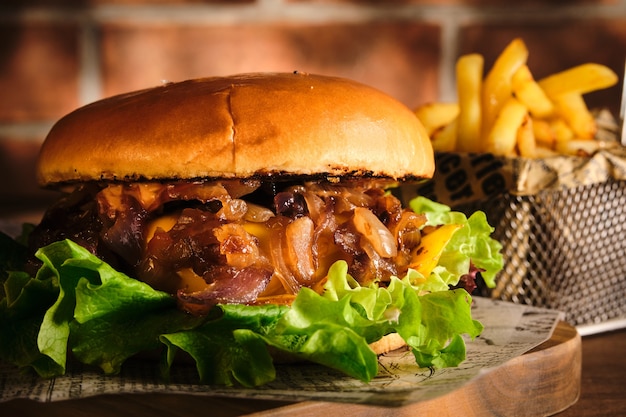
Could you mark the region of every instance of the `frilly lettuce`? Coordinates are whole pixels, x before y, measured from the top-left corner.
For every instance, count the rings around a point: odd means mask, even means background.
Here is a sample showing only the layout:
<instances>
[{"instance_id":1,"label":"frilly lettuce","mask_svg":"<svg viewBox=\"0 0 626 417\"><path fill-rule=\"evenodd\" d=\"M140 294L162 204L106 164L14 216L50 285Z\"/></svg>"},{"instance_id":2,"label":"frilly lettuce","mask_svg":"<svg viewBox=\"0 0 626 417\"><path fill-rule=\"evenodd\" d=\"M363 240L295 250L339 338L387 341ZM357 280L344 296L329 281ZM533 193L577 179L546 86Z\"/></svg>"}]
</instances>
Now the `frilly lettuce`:
<instances>
[{"instance_id":1,"label":"frilly lettuce","mask_svg":"<svg viewBox=\"0 0 626 417\"><path fill-rule=\"evenodd\" d=\"M495 229L489 225L485 213L481 211L476 211L468 218L461 212L453 211L447 206L422 197L416 197L409 203L411 209L418 213L424 213L427 217L427 225L456 224L464 226L455 232L451 240L445 248L436 267L421 289L428 291L444 291L449 287L457 284L460 277L468 271L471 263L482 271L481 275L486 285L490 288L494 288L496 275L503 267L502 244L490 236Z\"/></svg>"}]
</instances>

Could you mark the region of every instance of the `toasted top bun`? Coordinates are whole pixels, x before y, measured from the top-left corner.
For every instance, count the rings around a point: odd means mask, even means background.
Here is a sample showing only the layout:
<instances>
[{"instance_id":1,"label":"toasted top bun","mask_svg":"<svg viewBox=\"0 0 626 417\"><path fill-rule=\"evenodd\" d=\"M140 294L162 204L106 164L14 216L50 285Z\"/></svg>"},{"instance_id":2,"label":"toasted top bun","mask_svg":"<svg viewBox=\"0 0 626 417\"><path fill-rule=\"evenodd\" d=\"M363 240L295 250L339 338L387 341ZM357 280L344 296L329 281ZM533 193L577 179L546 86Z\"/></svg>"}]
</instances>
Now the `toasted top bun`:
<instances>
[{"instance_id":1,"label":"toasted top bun","mask_svg":"<svg viewBox=\"0 0 626 417\"><path fill-rule=\"evenodd\" d=\"M255 73L189 80L107 98L77 109L60 120L53 126L41 149L37 170L38 180L42 186L49 187L70 183L98 180L113 181L170 180L213 178L262 178L266 176L366 176L403 180L432 177L434 169L433 151L426 132L412 111L398 101L375 89L346 79L294 72L290 73Z\"/></svg>"}]
</instances>

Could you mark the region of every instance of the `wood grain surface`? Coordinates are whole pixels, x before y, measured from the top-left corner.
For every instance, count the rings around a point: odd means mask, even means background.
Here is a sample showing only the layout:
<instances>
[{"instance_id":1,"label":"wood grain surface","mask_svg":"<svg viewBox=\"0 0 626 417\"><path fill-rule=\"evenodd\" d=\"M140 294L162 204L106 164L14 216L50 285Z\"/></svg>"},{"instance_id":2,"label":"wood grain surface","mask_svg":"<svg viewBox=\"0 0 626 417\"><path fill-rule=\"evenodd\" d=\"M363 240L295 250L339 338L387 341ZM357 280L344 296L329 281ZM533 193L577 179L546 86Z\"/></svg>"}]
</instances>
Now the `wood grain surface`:
<instances>
[{"instance_id":1,"label":"wood grain surface","mask_svg":"<svg viewBox=\"0 0 626 417\"><path fill-rule=\"evenodd\" d=\"M294 416L303 417L318 416L330 413L343 416L398 416L429 415L481 416L490 415L530 416L553 415L569 408L576 403L581 391L581 367L582 361L581 338L573 327L561 321L557 327L551 339L526 354L512 360L495 370L479 377L452 393L435 399L398 408L371 407L363 405L316 402L287 403L274 401L244 400L187 395L139 394L111 395L43 404L25 400L15 400L0 404L0 415L63 417L88 415L94 417L144 416L153 415L178 417L204 415L223 417L244 416Z\"/></svg>"}]
</instances>

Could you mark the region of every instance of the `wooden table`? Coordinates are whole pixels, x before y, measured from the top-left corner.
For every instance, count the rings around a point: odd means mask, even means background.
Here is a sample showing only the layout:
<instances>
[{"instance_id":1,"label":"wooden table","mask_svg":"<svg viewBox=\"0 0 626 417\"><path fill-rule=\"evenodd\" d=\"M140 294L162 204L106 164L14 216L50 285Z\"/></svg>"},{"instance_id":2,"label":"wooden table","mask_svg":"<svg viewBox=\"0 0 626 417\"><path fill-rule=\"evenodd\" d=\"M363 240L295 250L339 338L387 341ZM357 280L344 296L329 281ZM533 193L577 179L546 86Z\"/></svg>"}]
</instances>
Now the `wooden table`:
<instances>
[{"instance_id":1,"label":"wooden table","mask_svg":"<svg viewBox=\"0 0 626 417\"><path fill-rule=\"evenodd\" d=\"M315 403L308 403L309 407L299 408L303 405L269 401L249 401L181 395L147 395L129 395L103 396L77 400L43 404L25 400L16 400L0 404L0 416L16 415L21 416L69 417L76 416L109 417L158 415L175 417L204 415L233 417L254 414L269 415L280 409L283 416L285 411L304 410L299 416L317 415L312 413L320 410ZM585 336L582 340L582 373L579 399L574 404L558 414L559 417L586 416L626 416L626 329L597 335ZM382 415L380 409L375 408L370 410L362 406L344 407L341 414L345 416ZM388 415L398 415L395 409L388 409ZM491 415L488 411L475 415ZM527 398L530 405L534 398Z\"/></svg>"},{"instance_id":2,"label":"wooden table","mask_svg":"<svg viewBox=\"0 0 626 417\"><path fill-rule=\"evenodd\" d=\"M582 340L583 364L581 382L581 395L576 404L557 415L560 417L599 416L607 417L612 416L626 416L626 328L608 333L586 336Z\"/></svg>"}]
</instances>

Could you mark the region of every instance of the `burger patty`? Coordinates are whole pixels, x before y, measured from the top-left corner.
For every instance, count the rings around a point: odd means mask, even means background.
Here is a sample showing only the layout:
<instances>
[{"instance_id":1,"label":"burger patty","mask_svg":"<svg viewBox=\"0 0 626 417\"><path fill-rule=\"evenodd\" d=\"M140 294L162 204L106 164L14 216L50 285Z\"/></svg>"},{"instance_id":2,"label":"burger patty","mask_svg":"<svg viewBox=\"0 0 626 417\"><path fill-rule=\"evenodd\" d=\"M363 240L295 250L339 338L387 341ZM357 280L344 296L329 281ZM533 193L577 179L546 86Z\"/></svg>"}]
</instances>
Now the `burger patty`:
<instances>
[{"instance_id":1,"label":"burger patty","mask_svg":"<svg viewBox=\"0 0 626 417\"><path fill-rule=\"evenodd\" d=\"M196 314L204 314L216 303L289 303L301 287L322 288L330 264L341 259L348 263L350 274L363 286L375 281L384 284L392 276L403 276L419 248L426 216L402 208L400 201L374 180L361 180L334 183L326 181L304 181L297 183L269 183L256 180L238 180L89 184L79 186L49 209L30 237L30 246L35 249L65 238L72 239L118 269L158 289L176 295L182 308Z\"/></svg>"}]
</instances>

